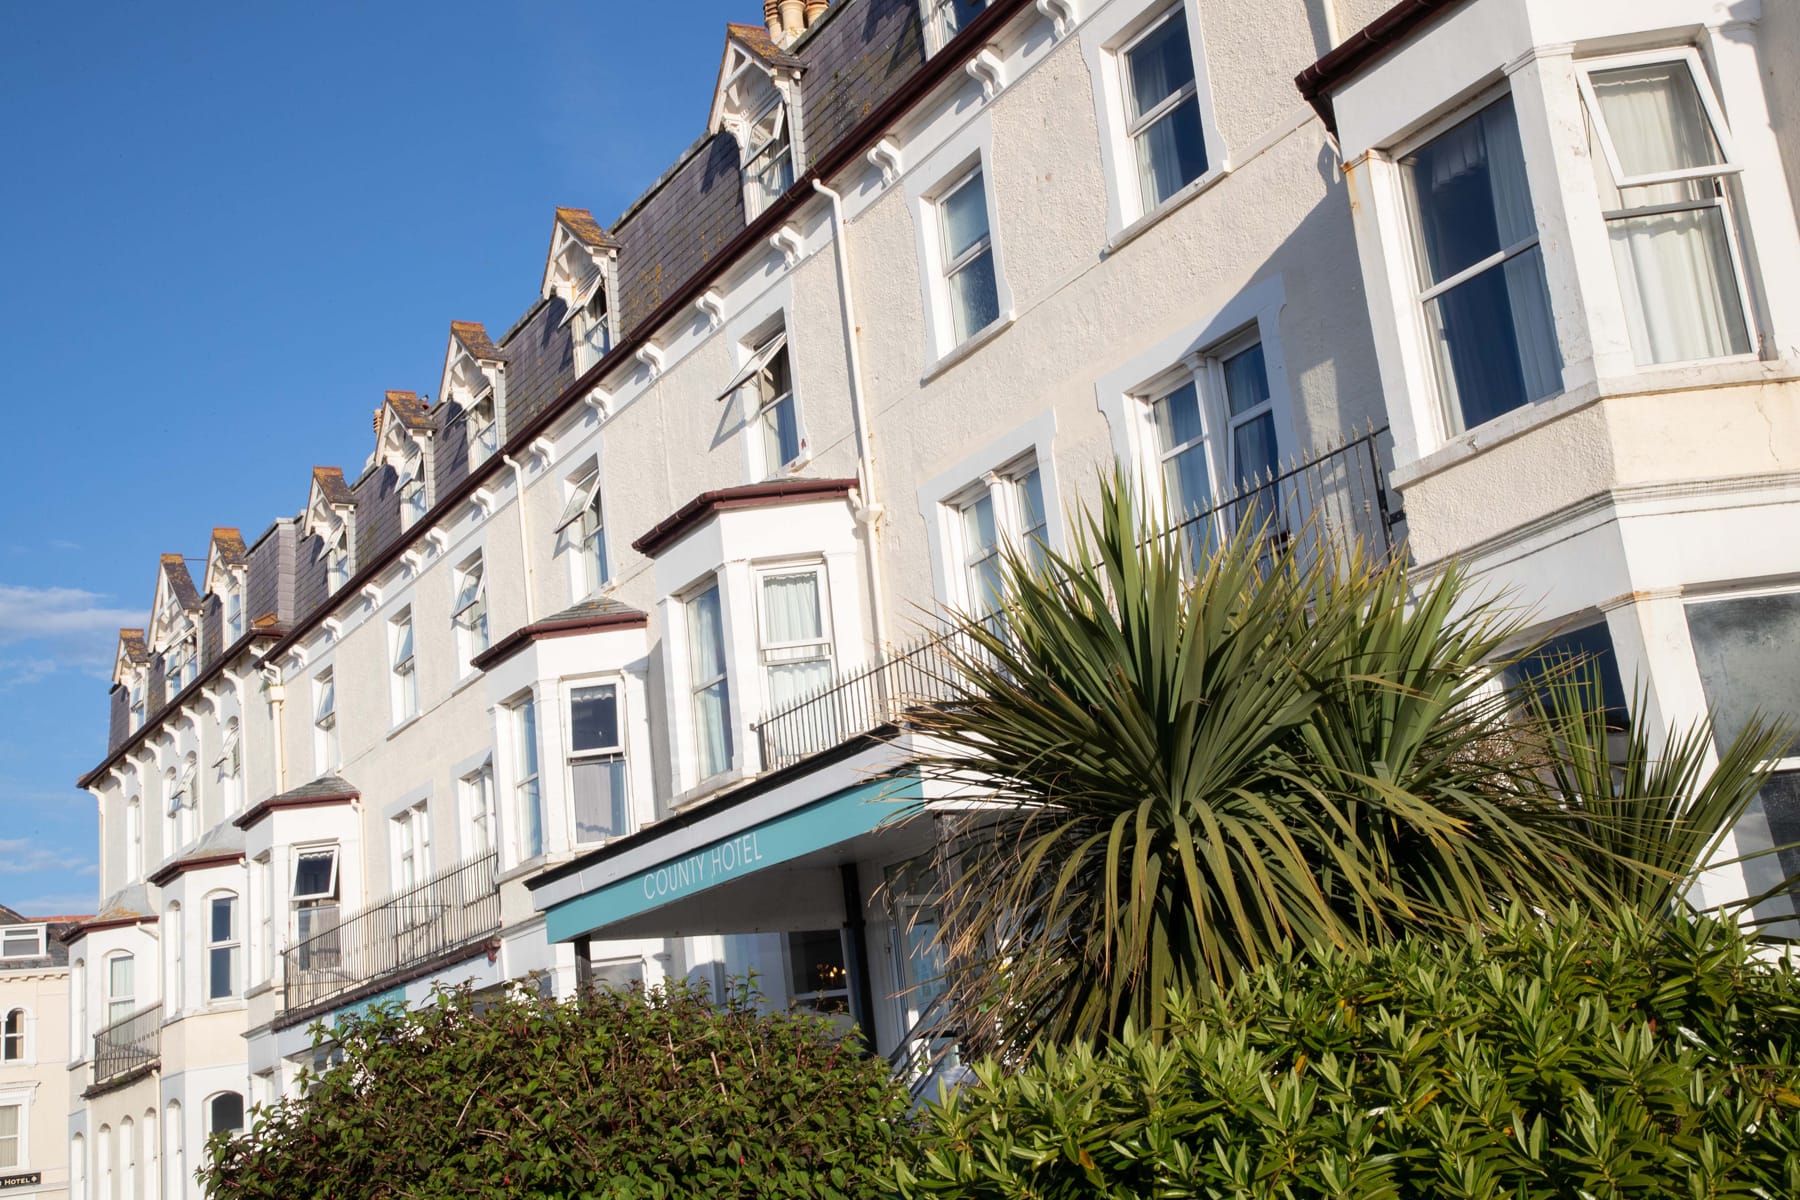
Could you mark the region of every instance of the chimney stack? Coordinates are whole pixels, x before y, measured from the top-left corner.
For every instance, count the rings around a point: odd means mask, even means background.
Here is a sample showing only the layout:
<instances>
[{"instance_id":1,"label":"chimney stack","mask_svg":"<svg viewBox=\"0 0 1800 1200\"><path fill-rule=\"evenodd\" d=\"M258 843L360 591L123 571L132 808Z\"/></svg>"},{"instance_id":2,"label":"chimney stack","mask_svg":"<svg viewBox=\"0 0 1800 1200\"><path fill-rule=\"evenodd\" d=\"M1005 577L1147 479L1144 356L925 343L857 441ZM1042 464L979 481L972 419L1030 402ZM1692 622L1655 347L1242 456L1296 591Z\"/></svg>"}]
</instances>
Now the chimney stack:
<instances>
[{"instance_id":1,"label":"chimney stack","mask_svg":"<svg viewBox=\"0 0 1800 1200\"><path fill-rule=\"evenodd\" d=\"M764 0L765 22L771 38L777 46L785 48L794 42L804 30L823 15L828 8L830 0Z\"/></svg>"}]
</instances>

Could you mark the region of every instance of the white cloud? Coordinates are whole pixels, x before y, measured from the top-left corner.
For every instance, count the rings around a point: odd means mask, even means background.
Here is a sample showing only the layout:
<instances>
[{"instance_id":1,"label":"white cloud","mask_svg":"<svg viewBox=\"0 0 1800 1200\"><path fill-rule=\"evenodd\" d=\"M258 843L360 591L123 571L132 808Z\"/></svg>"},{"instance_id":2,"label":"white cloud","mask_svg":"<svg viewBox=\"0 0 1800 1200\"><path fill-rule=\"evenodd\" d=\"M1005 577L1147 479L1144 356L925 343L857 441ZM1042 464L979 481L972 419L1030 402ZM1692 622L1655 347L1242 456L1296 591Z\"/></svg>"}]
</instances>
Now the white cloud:
<instances>
[{"instance_id":1,"label":"white cloud","mask_svg":"<svg viewBox=\"0 0 1800 1200\"><path fill-rule=\"evenodd\" d=\"M71 872L83 875L91 875L97 872L97 866L85 856L51 849L36 845L30 839L0 839L0 875L42 872Z\"/></svg>"},{"instance_id":2,"label":"white cloud","mask_svg":"<svg viewBox=\"0 0 1800 1200\"><path fill-rule=\"evenodd\" d=\"M70 638L128 627L141 627L146 615L139 610L109 607L101 603L108 598L82 589L54 587L45 588L0 584L0 643L41 638Z\"/></svg>"}]
</instances>

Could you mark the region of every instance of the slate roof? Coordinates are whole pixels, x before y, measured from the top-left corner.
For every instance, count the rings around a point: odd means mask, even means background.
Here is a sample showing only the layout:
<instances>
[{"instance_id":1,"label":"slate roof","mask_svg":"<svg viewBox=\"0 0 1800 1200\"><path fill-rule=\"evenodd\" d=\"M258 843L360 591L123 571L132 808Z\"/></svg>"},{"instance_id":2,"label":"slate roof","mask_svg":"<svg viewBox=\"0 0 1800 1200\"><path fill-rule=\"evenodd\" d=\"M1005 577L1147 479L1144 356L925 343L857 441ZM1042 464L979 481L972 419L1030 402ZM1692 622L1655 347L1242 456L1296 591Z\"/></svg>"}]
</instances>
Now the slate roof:
<instances>
[{"instance_id":1,"label":"slate roof","mask_svg":"<svg viewBox=\"0 0 1800 1200\"><path fill-rule=\"evenodd\" d=\"M429 430L431 426L431 415L428 406L419 400L414 391L388 390L385 394L385 403L395 414L404 426L410 430Z\"/></svg>"},{"instance_id":2,"label":"slate roof","mask_svg":"<svg viewBox=\"0 0 1800 1200\"><path fill-rule=\"evenodd\" d=\"M561 622L578 621L603 617L648 617L643 611L609 597L600 597L583 601L540 619L537 623L547 625Z\"/></svg>"},{"instance_id":3,"label":"slate roof","mask_svg":"<svg viewBox=\"0 0 1800 1200\"><path fill-rule=\"evenodd\" d=\"M619 243L599 225L587 208L557 207L555 211L555 219L567 228L577 240L588 246L601 249L617 249Z\"/></svg>"},{"instance_id":4,"label":"slate roof","mask_svg":"<svg viewBox=\"0 0 1800 1200\"><path fill-rule=\"evenodd\" d=\"M142 627L134 629L123 629L119 630L120 650L128 660L137 663L148 662L149 652Z\"/></svg>"},{"instance_id":5,"label":"slate roof","mask_svg":"<svg viewBox=\"0 0 1800 1200\"><path fill-rule=\"evenodd\" d=\"M245 837L243 828L229 822L211 828L195 845L149 875L149 880L160 886L166 885L186 867L195 864L206 864L223 857L242 856L245 850Z\"/></svg>"},{"instance_id":6,"label":"slate roof","mask_svg":"<svg viewBox=\"0 0 1800 1200\"><path fill-rule=\"evenodd\" d=\"M490 339L482 323L465 321L451 321L451 335L474 358L485 361L503 361L503 355Z\"/></svg>"},{"instance_id":7,"label":"slate roof","mask_svg":"<svg viewBox=\"0 0 1800 1200\"><path fill-rule=\"evenodd\" d=\"M786 69L800 68L803 60L778 46L773 40L765 26L749 24L727 23L726 28L728 37L738 42L753 55L769 65Z\"/></svg>"},{"instance_id":8,"label":"slate roof","mask_svg":"<svg viewBox=\"0 0 1800 1200\"><path fill-rule=\"evenodd\" d=\"M213 527L211 542L220 562L229 566L243 566L248 560L248 550L239 530L234 527Z\"/></svg>"},{"instance_id":9,"label":"slate roof","mask_svg":"<svg viewBox=\"0 0 1800 1200\"><path fill-rule=\"evenodd\" d=\"M321 798L333 798L341 796L355 796L360 794L355 787L341 776L334 774L326 774L307 783L270 798L277 802Z\"/></svg>"},{"instance_id":10,"label":"slate roof","mask_svg":"<svg viewBox=\"0 0 1800 1200\"><path fill-rule=\"evenodd\" d=\"M195 586L183 556L179 554L162 554L159 559L162 569L169 581L171 590L179 604L190 612L199 609L202 603L200 594Z\"/></svg>"},{"instance_id":11,"label":"slate roof","mask_svg":"<svg viewBox=\"0 0 1800 1200\"><path fill-rule=\"evenodd\" d=\"M313 480L329 503L335 506L355 504L355 497L345 480L341 468L321 466L315 466L312 472Z\"/></svg>"},{"instance_id":12,"label":"slate roof","mask_svg":"<svg viewBox=\"0 0 1800 1200\"><path fill-rule=\"evenodd\" d=\"M0 971L40 971L46 968L67 966L68 960L68 949L62 938L63 933L91 918L77 915L35 916L23 915L9 907L0 904L0 927L18 925L46 925L45 943L47 953L35 956L0 960Z\"/></svg>"}]
</instances>

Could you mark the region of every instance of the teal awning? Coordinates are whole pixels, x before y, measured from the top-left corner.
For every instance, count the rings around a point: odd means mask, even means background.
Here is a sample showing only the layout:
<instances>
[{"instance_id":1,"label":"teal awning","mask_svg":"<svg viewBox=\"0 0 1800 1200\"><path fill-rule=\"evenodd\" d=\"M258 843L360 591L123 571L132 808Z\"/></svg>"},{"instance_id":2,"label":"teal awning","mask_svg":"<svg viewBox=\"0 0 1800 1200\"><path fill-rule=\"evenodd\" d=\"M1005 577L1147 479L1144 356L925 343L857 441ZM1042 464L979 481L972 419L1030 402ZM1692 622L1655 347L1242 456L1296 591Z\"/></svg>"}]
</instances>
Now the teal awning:
<instances>
[{"instance_id":1,"label":"teal awning","mask_svg":"<svg viewBox=\"0 0 1800 1200\"><path fill-rule=\"evenodd\" d=\"M545 910L547 936L552 943L573 940L637 915L872 832L916 804L923 794L917 777L908 776L878 780L850 788L729 834Z\"/></svg>"}]
</instances>

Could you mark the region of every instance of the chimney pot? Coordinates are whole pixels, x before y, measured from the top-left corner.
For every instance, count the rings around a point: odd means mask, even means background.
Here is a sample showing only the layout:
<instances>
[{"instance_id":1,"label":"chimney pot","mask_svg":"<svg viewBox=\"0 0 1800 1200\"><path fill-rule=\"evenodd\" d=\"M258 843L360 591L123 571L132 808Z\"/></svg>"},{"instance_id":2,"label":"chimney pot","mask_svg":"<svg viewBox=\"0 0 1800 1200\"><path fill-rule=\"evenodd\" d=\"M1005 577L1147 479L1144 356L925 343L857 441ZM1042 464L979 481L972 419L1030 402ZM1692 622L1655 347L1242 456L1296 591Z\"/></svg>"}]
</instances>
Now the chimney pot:
<instances>
[{"instance_id":1,"label":"chimney pot","mask_svg":"<svg viewBox=\"0 0 1800 1200\"><path fill-rule=\"evenodd\" d=\"M805 23L809 27L824 14L829 5L829 0L805 0Z\"/></svg>"},{"instance_id":2,"label":"chimney pot","mask_svg":"<svg viewBox=\"0 0 1800 1200\"><path fill-rule=\"evenodd\" d=\"M780 18L782 33L776 39L778 45L786 46L796 39L805 27L805 0L779 0Z\"/></svg>"},{"instance_id":3,"label":"chimney pot","mask_svg":"<svg viewBox=\"0 0 1800 1200\"><path fill-rule=\"evenodd\" d=\"M780 10L780 0L764 0L765 22L768 31L771 37L777 44L781 43L783 31Z\"/></svg>"}]
</instances>

